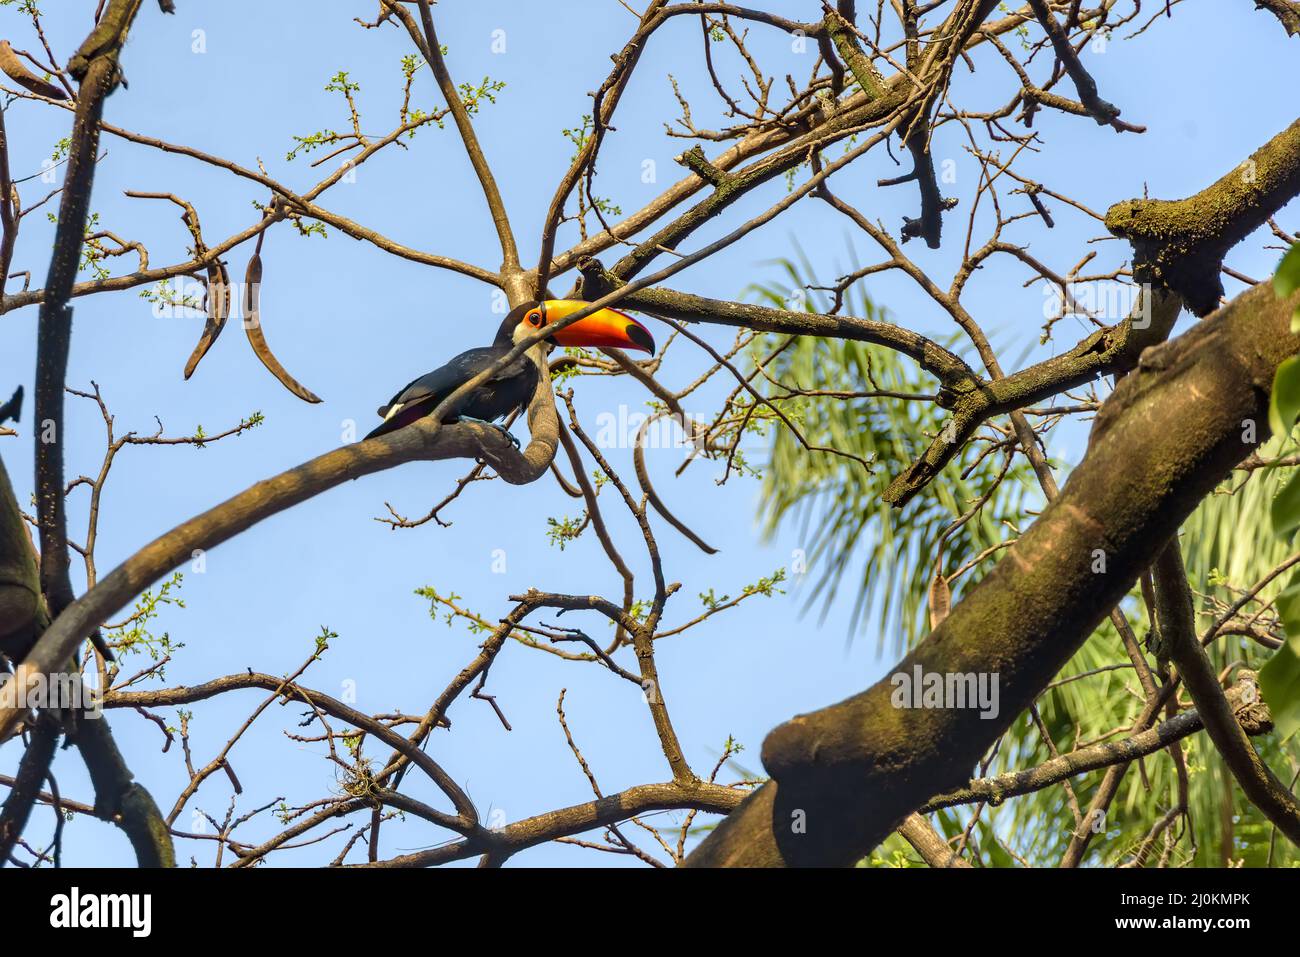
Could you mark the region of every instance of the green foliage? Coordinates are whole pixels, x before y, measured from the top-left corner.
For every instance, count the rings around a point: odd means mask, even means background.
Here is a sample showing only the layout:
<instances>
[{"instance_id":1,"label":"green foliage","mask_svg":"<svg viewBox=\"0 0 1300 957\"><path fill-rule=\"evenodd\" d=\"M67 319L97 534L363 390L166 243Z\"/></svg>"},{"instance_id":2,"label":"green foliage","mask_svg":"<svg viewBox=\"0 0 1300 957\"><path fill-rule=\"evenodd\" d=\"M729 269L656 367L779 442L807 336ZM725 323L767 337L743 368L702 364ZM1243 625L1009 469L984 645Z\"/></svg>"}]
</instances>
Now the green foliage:
<instances>
[{"instance_id":1,"label":"green foliage","mask_svg":"<svg viewBox=\"0 0 1300 957\"><path fill-rule=\"evenodd\" d=\"M308 222L299 214L292 212L286 212L285 217L301 237L306 238L313 236L319 236L326 239L329 235L324 223L314 220ZM264 216L271 212L271 206L253 200L250 204Z\"/></svg>"},{"instance_id":2,"label":"green foliage","mask_svg":"<svg viewBox=\"0 0 1300 957\"><path fill-rule=\"evenodd\" d=\"M575 362L558 369L551 368L552 381L554 385L558 386L573 378L583 374L582 368ZM574 347L566 347L563 351L563 355L577 359L590 357L587 350Z\"/></svg>"},{"instance_id":3,"label":"green foliage","mask_svg":"<svg viewBox=\"0 0 1300 957\"><path fill-rule=\"evenodd\" d=\"M416 107L410 106L410 94L415 74L425 61L413 54L407 54L402 57L400 62L404 81L404 95L403 104L399 112L399 119L402 124L420 124L427 119L433 119L441 129L443 125L441 118L437 118ZM407 140L413 139L419 129L414 127L406 133Z\"/></svg>"},{"instance_id":4,"label":"green foliage","mask_svg":"<svg viewBox=\"0 0 1300 957\"><path fill-rule=\"evenodd\" d=\"M1270 398L1269 421L1272 434L1281 436L1289 434L1300 411L1300 357L1291 357L1283 362L1276 372Z\"/></svg>"},{"instance_id":5,"label":"green foliage","mask_svg":"<svg viewBox=\"0 0 1300 957\"><path fill-rule=\"evenodd\" d=\"M293 161L298 155L309 153L322 146L331 145L350 138L350 134L341 134L336 131L326 129L303 136L293 135L292 139L298 144L286 154L286 161ZM347 71L338 71L324 86L324 91L338 93L344 97L354 118L356 115L353 98L353 94L360 91L360 85L351 80Z\"/></svg>"},{"instance_id":6,"label":"green foliage","mask_svg":"<svg viewBox=\"0 0 1300 957\"><path fill-rule=\"evenodd\" d=\"M156 590L147 590L137 599L132 612L125 620L115 625L106 625L103 630L107 641L119 659L134 654L146 654L156 663L185 645L180 642L174 642L166 631L156 636L149 626L165 606L185 608L185 601L179 597L184 574L177 572L163 581ZM165 669L159 667L154 672L157 677L165 677Z\"/></svg>"},{"instance_id":7,"label":"green foliage","mask_svg":"<svg viewBox=\"0 0 1300 957\"><path fill-rule=\"evenodd\" d=\"M99 213L91 212L88 217L84 232L84 241L78 270L89 270L97 281L109 278L111 274L104 262L110 254L103 244L103 237L95 237L100 231L99 222ZM58 225L58 215L53 212L47 212L46 219L52 225Z\"/></svg>"},{"instance_id":8,"label":"green foliage","mask_svg":"<svg viewBox=\"0 0 1300 957\"><path fill-rule=\"evenodd\" d=\"M186 295L174 288L170 279L164 279L152 286L143 286L138 294L142 298L149 302L178 308L195 310L199 312L203 312L203 304L201 298L193 295Z\"/></svg>"},{"instance_id":9,"label":"green foliage","mask_svg":"<svg viewBox=\"0 0 1300 957\"><path fill-rule=\"evenodd\" d=\"M348 71L337 71L325 85L324 91L342 95L349 114L350 132L343 133L331 128L322 129L305 135L293 135L294 147L286 153L286 160L290 161L324 147L340 145L340 151L364 145L368 142L361 133L360 115L355 96L361 89L360 84L352 80ZM410 105L410 94L414 76L425 61L412 55L402 57L400 64L405 83L405 96L398 116L402 125L421 124L428 119L444 129L446 109L432 114ZM477 114L485 103L496 103L498 94L507 86L503 81L495 81L486 75L479 84L463 83L458 88L460 98L468 114L472 116ZM416 127L406 131L407 140L415 137ZM300 233L309 228L297 223Z\"/></svg>"},{"instance_id":10,"label":"green foliage","mask_svg":"<svg viewBox=\"0 0 1300 957\"><path fill-rule=\"evenodd\" d=\"M1279 539L1242 533L1263 526L1271 502L1292 469L1259 469L1246 481L1235 475L1203 501L1183 525L1182 549L1198 622L1202 628L1289 555L1289 545ZM1143 695L1118 633L1108 618L1055 677L1056 686L1039 697L1038 708L1044 724L1060 752L1126 734ZM1190 835L1184 834L1168 864L1216 867L1243 859L1247 867L1266 865L1273 828L1241 795L1213 746L1202 733L1182 740L1187 767ZM1110 865L1122 863L1146 836L1155 820L1179 802L1177 770L1168 752L1158 753L1129 768L1111 805L1103 832L1093 838L1086 861ZM1059 786L1010 800L990 815L1004 842L1014 835L1015 852L1035 865L1055 866L1068 844L1074 820ZM1041 764L1049 755L1029 715L1020 715L1002 739L990 775ZM1207 649L1217 672L1235 664L1258 669L1268 652L1246 636L1220 635ZM1287 776L1297 768L1295 743L1284 744L1276 734L1252 739L1263 760ZM1141 640L1148 622L1136 588L1120 606ZM1085 811L1102 775L1094 774L1072 779L1078 801ZM1273 849L1273 866L1300 864L1295 848L1282 838ZM1281 586L1276 581L1259 593L1265 603L1276 596ZM1149 864L1153 864L1164 848L1158 841ZM1261 453L1272 454L1277 440Z\"/></svg>"},{"instance_id":11,"label":"green foliage","mask_svg":"<svg viewBox=\"0 0 1300 957\"><path fill-rule=\"evenodd\" d=\"M265 415L258 410L241 420L235 431L239 434L248 429L255 428L265 423ZM192 444L196 448L206 448L208 443L214 439L207 435L201 423L196 425L194 432L191 436L187 437L186 441ZM218 435L218 439L223 436Z\"/></svg>"},{"instance_id":12,"label":"green foliage","mask_svg":"<svg viewBox=\"0 0 1300 957\"><path fill-rule=\"evenodd\" d=\"M351 80L347 71L338 71L323 88L327 92L337 92L347 97L361 89L359 84Z\"/></svg>"},{"instance_id":13,"label":"green foliage","mask_svg":"<svg viewBox=\"0 0 1300 957\"><path fill-rule=\"evenodd\" d=\"M1277 603L1287 637L1284 643L1260 671L1261 692L1272 713L1278 731L1284 741L1300 730L1300 575L1292 577L1290 585L1278 598ZM1283 362L1276 372L1270 399L1269 420L1275 437L1288 441L1297 416L1300 412L1300 357L1291 357ZM1270 515L1274 536L1290 540L1300 525L1300 477L1293 476L1271 502ZM1275 292L1279 298L1290 297L1300 286L1300 244L1296 244L1284 256L1273 281ZM1292 315L1291 330L1294 334L1300 328L1300 306Z\"/></svg>"},{"instance_id":14,"label":"green foliage","mask_svg":"<svg viewBox=\"0 0 1300 957\"><path fill-rule=\"evenodd\" d=\"M785 593L783 589L775 587L786 580L786 568L778 568L772 575L760 578L757 582L743 586L740 595L734 599L729 595L725 594L718 596L713 588L699 594L701 604L710 612L718 610L726 606L736 604L748 597L759 595L766 597Z\"/></svg>"},{"instance_id":15,"label":"green foliage","mask_svg":"<svg viewBox=\"0 0 1300 957\"><path fill-rule=\"evenodd\" d=\"M1271 504L1296 470L1287 467L1254 470L1245 482L1236 474L1205 500L1184 524L1182 546L1199 622L1206 627L1225 605L1236 600L1292 553L1294 547L1281 538L1253 533L1265 525ZM1196 845L1203 850L1196 863L1213 866L1222 862L1225 820L1232 819L1231 855L1251 866L1265 865L1272 826L1239 793L1228 771L1208 741L1199 736L1191 740L1199 749L1201 771L1194 771L1190 799ZM1267 681L1268 651L1245 636L1220 635L1207 650L1217 671L1238 663L1260 671L1262 687ZM1285 775L1295 772L1297 747L1277 733L1252 740L1262 759ZM1281 840L1273 852L1273 865L1294 865L1300 858L1288 841ZM1261 602L1277 601L1286 583L1279 578L1260 591ZM1258 452L1267 460L1273 460L1284 447L1286 439L1276 436Z\"/></svg>"},{"instance_id":16,"label":"green foliage","mask_svg":"<svg viewBox=\"0 0 1300 957\"><path fill-rule=\"evenodd\" d=\"M1284 256L1273 279L1274 290L1279 298L1287 298L1300 288L1300 243L1296 243ZM1292 315L1291 328L1292 333L1300 332L1300 306L1297 306Z\"/></svg>"},{"instance_id":17,"label":"green foliage","mask_svg":"<svg viewBox=\"0 0 1300 957\"><path fill-rule=\"evenodd\" d=\"M334 130L322 130L305 136L292 135L292 139L298 144L286 154L286 160L293 161L300 153L309 153L321 146L336 142L342 137Z\"/></svg>"},{"instance_id":18,"label":"green foliage","mask_svg":"<svg viewBox=\"0 0 1300 957\"><path fill-rule=\"evenodd\" d=\"M1293 632L1296 622L1287 622L1288 639L1260 671L1261 694L1269 705L1278 733L1287 740L1300 729L1300 648L1296 647L1300 643Z\"/></svg>"},{"instance_id":19,"label":"green foliage","mask_svg":"<svg viewBox=\"0 0 1300 957\"><path fill-rule=\"evenodd\" d=\"M1273 501L1270 510L1271 519L1274 535L1288 540L1300 524L1300 483L1292 482L1285 486Z\"/></svg>"},{"instance_id":20,"label":"green foliage","mask_svg":"<svg viewBox=\"0 0 1300 957\"><path fill-rule=\"evenodd\" d=\"M435 621L442 620L450 628L457 618L464 618L471 635L486 632L491 630L483 620L472 614L463 611L456 603L463 597L453 592L443 597L433 586L422 586L414 590L415 595L427 599L430 603L429 612L431 619Z\"/></svg>"},{"instance_id":21,"label":"green foliage","mask_svg":"<svg viewBox=\"0 0 1300 957\"><path fill-rule=\"evenodd\" d=\"M467 113L472 116L477 114L485 101L492 104L497 102L496 95L506 88L505 81L495 81L486 75L477 86L469 83L462 83L457 87Z\"/></svg>"},{"instance_id":22,"label":"green foliage","mask_svg":"<svg viewBox=\"0 0 1300 957\"><path fill-rule=\"evenodd\" d=\"M886 850L883 845L864 862L864 866L874 868L886 868L903 869L922 865L918 865L905 849L896 845Z\"/></svg>"},{"instance_id":23,"label":"green foliage","mask_svg":"<svg viewBox=\"0 0 1300 957\"><path fill-rule=\"evenodd\" d=\"M770 536L783 526L793 526L800 535L812 588L806 603L827 609L845 584L857 589L850 628L855 631L869 613L878 612L881 650L896 654L924 633L924 598L938 558L948 574L1007 536L996 516L1018 516L1030 486L1030 470L1017 459L983 511L943 540L941 555L937 550L944 531L982 495L987 494L1001 466L1001 456L989 455L976 464L977 452L969 449L948 466L925 492L900 511L883 502L882 494L896 471L918 456L943 426L948 415L930 402L891 398L830 399L816 396L780 404L812 446L829 446L880 465L869 471L849 457L807 452L787 428L777 428L763 475L761 517ZM772 379L801 389L853 392L882 390L904 394L935 393L937 384L910 361L885 348L859 342L803 337L780 352L765 368ZM808 311L823 311L829 304L804 289L817 283L806 263L779 262L786 279L753 288L759 301L784 308L801 298ZM876 319L888 318L868 298L859 283L845 295L844 314ZM760 341L761 353L769 352L781 340L772 336Z\"/></svg>"},{"instance_id":24,"label":"green foliage","mask_svg":"<svg viewBox=\"0 0 1300 957\"><path fill-rule=\"evenodd\" d=\"M305 222L301 216L291 215L288 218L290 222L295 228L299 235L304 238L309 238L313 236L319 236L323 238L328 238L328 233L324 223L317 221Z\"/></svg>"},{"instance_id":25,"label":"green foliage","mask_svg":"<svg viewBox=\"0 0 1300 957\"><path fill-rule=\"evenodd\" d=\"M580 126L562 129L562 134L574 145L574 151L569 160L570 164L575 161L582 150L586 146L593 128L593 118L589 113L582 117Z\"/></svg>"},{"instance_id":26,"label":"green foliage","mask_svg":"<svg viewBox=\"0 0 1300 957\"><path fill-rule=\"evenodd\" d=\"M644 623L651 610L652 604L650 601L643 599L635 599L628 608L628 616L639 623ZM612 628L616 626L613 621L609 621L608 626Z\"/></svg>"},{"instance_id":27,"label":"green foliage","mask_svg":"<svg viewBox=\"0 0 1300 957\"><path fill-rule=\"evenodd\" d=\"M580 517L566 517L562 519L547 517L547 537L551 545L558 546L561 551L570 543L578 538L589 522L585 514Z\"/></svg>"},{"instance_id":28,"label":"green foliage","mask_svg":"<svg viewBox=\"0 0 1300 957\"><path fill-rule=\"evenodd\" d=\"M1290 585L1278 598L1278 607L1287 637L1284 643L1260 671L1261 692L1272 713L1277 728L1284 741L1300 730L1300 575L1292 577ZM1276 373L1270 398L1269 419L1274 436L1288 441L1300 408L1300 357L1291 357L1281 364ZM1300 524L1300 477L1293 476L1272 501L1269 514L1274 535L1290 541ZM1296 244L1284 257L1274 278L1274 289L1279 298L1289 297L1300 287L1300 244ZM1291 328L1294 333L1300 325L1300 307L1292 316Z\"/></svg>"},{"instance_id":29,"label":"green foliage","mask_svg":"<svg viewBox=\"0 0 1300 957\"><path fill-rule=\"evenodd\" d=\"M909 642L919 636L938 532L989 485L991 467L959 476L969 460L948 468L901 515L878 501L889 478L914 457L943 422L930 405L899 399L812 399L800 408L797 420L811 444L833 445L880 463L872 474L847 459L806 452L784 429L774 438L761 507L770 532L786 522L803 531L817 588L827 602L845 582L858 586L857 620L875 607L885 634L894 634L885 616L901 615ZM1233 474L1184 522L1182 545L1199 625L1206 626L1290 555L1294 546L1282 538L1257 534L1295 468L1280 466ZM1166 862L1169 866L1300 865L1300 855L1240 793L1209 740L1202 734L1183 739L1189 813L1174 825L1179 841ZM1044 726L1060 752L1126 735L1144 696L1118 633L1107 619L1061 670L1036 704ZM982 866L1056 866L1069 843L1076 822L1061 785L985 807L969 836L966 858ZM785 364L765 367L774 379L806 389L934 391L932 384L888 352L858 345L810 340L790 346ZM1181 800L1176 764L1166 750L1129 767L1084 863L1122 864L1147 836L1156 820ZM1033 506L1027 470L1016 469L988 502L966 538L951 538L942 555L946 572L1009 536ZM1038 766L1052 755L1030 715L1022 713L1002 737L985 773L991 775ZM1270 652L1245 635L1220 634L1207 649L1218 672L1233 666L1259 669ZM1261 757L1287 779L1300 768L1296 740L1273 734L1252 740ZM924 866L917 854L897 835L891 835L862 866ZM811 284L810 269L782 262L787 282L760 288L762 299L789 309L789 291ZM930 814L929 821L956 847L970 824L974 808L961 807ZM1136 587L1120 606L1141 639L1147 629L1146 612ZM1275 580L1259 592L1257 626L1271 631L1273 619L1262 606L1278 598L1286 583ZM1103 775L1097 773L1071 779L1077 801L1085 811ZM856 289L846 297L845 314L882 318ZM1284 448L1285 437L1275 437L1259 454L1269 462ZM1260 673L1282 673L1279 651ZM1265 689L1276 722L1287 717ZM1158 840L1148 863L1156 864L1165 846ZM886 654L899 651L897 641L881 641ZM1278 608L1284 621L1292 615L1286 600ZM973 584L988 566L981 566L966 581Z\"/></svg>"}]
</instances>

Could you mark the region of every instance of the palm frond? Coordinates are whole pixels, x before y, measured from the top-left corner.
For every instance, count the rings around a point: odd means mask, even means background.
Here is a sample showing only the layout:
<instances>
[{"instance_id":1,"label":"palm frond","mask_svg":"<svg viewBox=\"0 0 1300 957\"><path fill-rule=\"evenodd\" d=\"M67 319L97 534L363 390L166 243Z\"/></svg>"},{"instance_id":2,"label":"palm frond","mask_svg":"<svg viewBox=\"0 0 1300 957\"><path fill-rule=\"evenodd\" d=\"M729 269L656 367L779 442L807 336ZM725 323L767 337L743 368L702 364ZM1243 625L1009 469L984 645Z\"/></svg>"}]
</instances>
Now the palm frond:
<instances>
[{"instance_id":1,"label":"palm frond","mask_svg":"<svg viewBox=\"0 0 1300 957\"><path fill-rule=\"evenodd\" d=\"M783 527L795 527L806 557L809 578L806 608L819 605L824 614L845 587L856 588L850 624L853 633L870 615L880 621L880 650L897 653L924 633L924 596L938 561L947 574L1009 535L994 516L1018 515L1027 498L1037 494L1027 467L1018 459L999 483L1003 457L989 454L976 463L980 448L971 446L942 472L929 489L900 511L885 503L881 496L896 472L920 454L943 426L947 414L929 402L892 397L833 399L813 396L782 404L811 446L830 446L874 464L870 471L851 458L809 452L787 428L776 431L764 470L760 516L769 537ZM804 337L782 350L764 369L771 378L800 391L873 392L932 395L939 387L931 377L889 349L854 341ZM778 262L787 280L752 287L749 292L761 301L785 308L800 300L808 311L827 310L826 296L806 290L817 283L808 268L786 260ZM845 296L845 313L880 320L888 320L857 284ZM950 534L947 528L991 489L990 502L971 520Z\"/></svg>"}]
</instances>

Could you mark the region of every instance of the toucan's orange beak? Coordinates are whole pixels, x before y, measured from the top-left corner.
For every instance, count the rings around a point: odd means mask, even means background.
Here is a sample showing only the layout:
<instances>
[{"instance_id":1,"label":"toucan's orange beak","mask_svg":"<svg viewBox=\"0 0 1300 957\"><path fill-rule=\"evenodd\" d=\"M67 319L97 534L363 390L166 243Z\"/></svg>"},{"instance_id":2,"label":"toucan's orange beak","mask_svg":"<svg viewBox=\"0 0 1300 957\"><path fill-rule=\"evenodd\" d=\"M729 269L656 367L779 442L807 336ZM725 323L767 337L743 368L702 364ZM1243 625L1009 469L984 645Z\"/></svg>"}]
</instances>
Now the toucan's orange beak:
<instances>
[{"instance_id":1,"label":"toucan's orange beak","mask_svg":"<svg viewBox=\"0 0 1300 957\"><path fill-rule=\"evenodd\" d=\"M653 356L656 343L646 327L625 313L606 307L557 331L552 338L557 344L568 347L611 347L646 351ZM590 304L576 300L547 300L544 304L547 325L552 324Z\"/></svg>"}]
</instances>

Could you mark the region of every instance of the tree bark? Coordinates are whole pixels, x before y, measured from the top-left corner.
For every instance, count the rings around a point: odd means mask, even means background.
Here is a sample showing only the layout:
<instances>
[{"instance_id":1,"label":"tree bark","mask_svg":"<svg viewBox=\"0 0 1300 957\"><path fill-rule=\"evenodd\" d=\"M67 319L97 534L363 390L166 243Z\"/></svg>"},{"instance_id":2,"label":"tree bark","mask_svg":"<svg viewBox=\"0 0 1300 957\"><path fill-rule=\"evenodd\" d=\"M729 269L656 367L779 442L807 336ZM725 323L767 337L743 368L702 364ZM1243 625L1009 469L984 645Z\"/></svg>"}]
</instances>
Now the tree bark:
<instances>
[{"instance_id":1,"label":"tree bark","mask_svg":"<svg viewBox=\"0 0 1300 957\"><path fill-rule=\"evenodd\" d=\"M1096 418L1087 453L1059 497L937 629L872 688L841 703L795 718L769 733L761 759L773 779L748 798L687 859L690 866L849 866L933 795L964 785L970 769L1068 660L1193 509L1239 462L1268 437L1267 409L1275 368L1300 347L1288 324L1300 294L1279 301L1267 283L1245 293L1181 337L1144 352L1136 369L1121 381ZM902 708L893 706L893 674L911 675L917 666L926 674L988 674L997 678L998 715L984 720L977 709Z\"/></svg>"},{"instance_id":2,"label":"tree bark","mask_svg":"<svg viewBox=\"0 0 1300 957\"><path fill-rule=\"evenodd\" d=\"M4 463L0 460L0 652L16 663L25 657L48 622L41 596L36 554L16 499Z\"/></svg>"}]
</instances>

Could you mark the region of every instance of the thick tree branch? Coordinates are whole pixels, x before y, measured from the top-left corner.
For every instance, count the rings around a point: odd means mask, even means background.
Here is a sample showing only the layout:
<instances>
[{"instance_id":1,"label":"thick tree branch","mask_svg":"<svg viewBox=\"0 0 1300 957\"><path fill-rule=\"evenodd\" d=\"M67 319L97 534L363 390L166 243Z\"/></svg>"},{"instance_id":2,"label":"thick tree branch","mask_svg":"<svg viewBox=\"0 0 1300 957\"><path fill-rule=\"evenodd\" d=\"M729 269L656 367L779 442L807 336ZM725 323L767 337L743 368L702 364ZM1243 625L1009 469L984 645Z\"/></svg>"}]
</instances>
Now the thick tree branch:
<instances>
[{"instance_id":1,"label":"thick tree branch","mask_svg":"<svg viewBox=\"0 0 1300 957\"><path fill-rule=\"evenodd\" d=\"M1120 324L1097 331L1066 352L970 392L954 406L952 420L921 456L892 482L883 498L899 507L907 503L939 473L983 422L996 415L1016 410L1104 375L1128 370L1145 348L1166 339L1184 300L1199 316L1216 306L1223 289L1218 269L1226 252L1300 192L1300 120L1255 152L1240 168L1193 196L1180 201L1130 200L1111 207L1105 222L1112 233L1132 240L1135 256L1135 278L1144 285L1133 313Z\"/></svg>"},{"instance_id":2,"label":"thick tree branch","mask_svg":"<svg viewBox=\"0 0 1300 957\"><path fill-rule=\"evenodd\" d=\"M744 162L769 152L774 160L779 151L782 172L805 161L813 145L824 145L847 134L838 131L855 129L878 115L879 102L861 90L836 103L833 117L818 119L819 109L810 106L792 122L783 122L752 132L711 160L712 167L728 173ZM555 257L551 275L561 274L585 258L596 256L657 221L708 185L708 180L694 174L675 183L643 208ZM660 15L719 13L753 19L789 32L800 31L814 38L822 34L822 24L799 24L782 18L724 4L701 3L664 7ZM971 20L971 31L957 34L968 50L985 41L987 35L998 36L1019 28L1033 16L1026 10L986 24L979 33L973 33L973 27L981 25L982 17ZM912 86L913 80L900 73L886 79L886 99L903 85ZM997 0L982 0L985 13L995 5Z\"/></svg>"},{"instance_id":3,"label":"thick tree branch","mask_svg":"<svg viewBox=\"0 0 1300 957\"><path fill-rule=\"evenodd\" d=\"M1147 351L1136 370L1123 379L1096 418L1087 454L1060 495L993 569L925 640L896 667L894 674L972 674L998 677L999 713L986 721L976 709L901 709L892 703L894 687L888 678L855 697L779 726L765 740L762 759L772 778L698 847L687 861L695 866L852 864L933 794L953 788L1070 657L1195 506L1253 447L1267 437L1267 403L1276 367L1300 348L1288 319L1300 296L1280 302L1265 285L1252 289L1182 337ZM791 828L797 817L807 828Z\"/></svg>"},{"instance_id":4,"label":"thick tree branch","mask_svg":"<svg viewBox=\"0 0 1300 957\"><path fill-rule=\"evenodd\" d=\"M1289 36L1300 35L1300 4L1293 0L1254 0L1255 9L1266 10L1278 19L1283 26Z\"/></svg>"},{"instance_id":5,"label":"thick tree branch","mask_svg":"<svg viewBox=\"0 0 1300 957\"><path fill-rule=\"evenodd\" d=\"M36 377L36 493L39 524L41 590L52 615L56 616L74 601L69 573L64 480L64 385L71 339L72 310L69 304L85 238L104 100L121 79L118 56L141 0L112 0L93 30L69 62L68 71L80 83L51 261L40 315ZM98 813L121 827L133 844L140 866L174 866L171 840L150 794L133 780L114 743L106 721L79 720L69 734L69 740L78 746L95 786ZM51 656L38 656L39 641L18 667L31 680L60 672L71 660L79 643L94 632L94 625ZM15 709L0 732L1 741L13 730L22 711ZM0 697L12 695L21 680L17 674L0 689Z\"/></svg>"},{"instance_id":6,"label":"thick tree branch","mask_svg":"<svg viewBox=\"0 0 1300 957\"><path fill-rule=\"evenodd\" d=\"M15 706L19 687L37 680L40 673L56 669L91 631L161 577L190 559L194 554L217 546L262 520L351 479L381 471L409 461L483 457L511 484L526 484L545 474L558 444L558 427L548 377L542 376L529 409L532 438L521 453L495 428L469 422L445 427L428 418L396 432L328 452L300 466L263 481L154 540L107 575L56 619L12 678L0 687L0 739L14 727L22 712Z\"/></svg>"},{"instance_id":7,"label":"thick tree branch","mask_svg":"<svg viewBox=\"0 0 1300 957\"><path fill-rule=\"evenodd\" d=\"M130 839L139 867L175 867L175 854L169 829L156 803L148 791L135 781L112 737L107 719L103 717L77 716L74 729L68 733L68 740L78 748L85 763L95 791L95 813L102 819L116 824Z\"/></svg>"},{"instance_id":8,"label":"thick tree branch","mask_svg":"<svg viewBox=\"0 0 1300 957\"><path fill-rule=\"evenodd\" d=\"M48 623L46 608L41 595L36 553L2 460L0 463L0 652L15 662L20 661L29 653L38 636Z\"/></svg>"},{"instance_id":9,"label":"thick tree branch","mask_svg":"<svg viewBox=\"0 0 1300 957\"><path fill-rule=\"evenodd\" d=\"M1221 277L1222 260L1227 251L1264 223L1283 206L1300 193L1300 120L1294 122L1234 169L1197 194L1182 200L1130 199L1110 207L1104 221L1111 234L1131 240L1135 253L1134 280L1167 288L1181 295L1195 315L1203 316L1216 309L1224 292Z\"/></svg>"},{"instance_id":10,"label":"thick tree branch","mask_svg":"<svg viewBox=\"0 0 1300 957\"><path fill-rule=\"evenodd\" d=\"M64 383L70 347L72 312L68 302L79 265L89 211L104 100L119 80L118 54L141 0L113 0L92 32L69 64L69 70L80 82L45 297L40 310L35 404L36 490L40 540L42 590L55 616L73 599L68 570L66 519L64 503Z\"/></svg>"}]
</instances>

